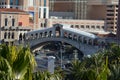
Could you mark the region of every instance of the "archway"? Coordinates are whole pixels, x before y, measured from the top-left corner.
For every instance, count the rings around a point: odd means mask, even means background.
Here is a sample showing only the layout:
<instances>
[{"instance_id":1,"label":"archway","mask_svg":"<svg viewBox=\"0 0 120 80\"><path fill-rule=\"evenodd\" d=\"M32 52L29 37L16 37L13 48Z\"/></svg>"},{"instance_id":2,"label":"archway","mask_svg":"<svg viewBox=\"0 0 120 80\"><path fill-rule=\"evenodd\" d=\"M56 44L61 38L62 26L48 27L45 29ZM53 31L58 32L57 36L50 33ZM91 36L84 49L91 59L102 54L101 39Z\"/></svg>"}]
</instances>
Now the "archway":
<instances>
[{"instance_id":1,"label":"archway","mask_svg":"<svg viewBox=\"0 0 120 80\"><path fill-rule=\"evenodd\" d=\"M55 32L57 38L58 37L61 35L61 30L59 29L61 29L59 25L55 28Z\"/></svg>"},{"instance_id":2,"label":"archway","mask_svg":"<svg viewBox=\"0 0 120 80\"><path fill-rule=\"evenodd\" d=\"M20 33L19 38L20 41L22 41L23 37L22 38L22 33Z\"/></svg>"}]
</instances>

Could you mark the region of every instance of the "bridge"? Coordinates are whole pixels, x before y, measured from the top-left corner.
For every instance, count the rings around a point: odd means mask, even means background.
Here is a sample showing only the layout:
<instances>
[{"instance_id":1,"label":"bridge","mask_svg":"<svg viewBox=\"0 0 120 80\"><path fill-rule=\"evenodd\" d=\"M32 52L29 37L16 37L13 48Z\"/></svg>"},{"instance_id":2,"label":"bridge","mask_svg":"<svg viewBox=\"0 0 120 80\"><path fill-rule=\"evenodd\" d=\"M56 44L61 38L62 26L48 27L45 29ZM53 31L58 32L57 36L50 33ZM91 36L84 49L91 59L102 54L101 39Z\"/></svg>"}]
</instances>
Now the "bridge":
<instances>
[{"instance_id":1,"label":"bridge","mask_svg":"<svg viewBox=\"0 0 120 80\"><path fill-rule=\"evenodd\" d=\"M29 32L25 35L25 43L30 45L31 49L34 50L39 47L40 44L45 42L52 41L59 41L70 44L71 45L75 47L79 50L85 55L89 55L93 54L99 50L100 50L100 47L103 46L104 43L105 44L104 40L101 39L97 36L91 33L86 32L82 31L72 28L71 29L69 25L54 24L53 27L46 28L42 29ZM101 45L101 46L98 44L103 44Z\"/></svg>"}]
</instances>

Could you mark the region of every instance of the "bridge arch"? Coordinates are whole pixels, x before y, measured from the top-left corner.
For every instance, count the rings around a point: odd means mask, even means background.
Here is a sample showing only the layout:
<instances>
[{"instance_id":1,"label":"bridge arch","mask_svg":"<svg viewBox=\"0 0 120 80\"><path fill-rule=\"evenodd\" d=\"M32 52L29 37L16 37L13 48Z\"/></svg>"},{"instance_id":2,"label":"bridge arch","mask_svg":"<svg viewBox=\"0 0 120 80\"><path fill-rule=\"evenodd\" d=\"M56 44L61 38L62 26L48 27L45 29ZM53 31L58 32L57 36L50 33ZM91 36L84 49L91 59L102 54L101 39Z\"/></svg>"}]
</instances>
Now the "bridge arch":
<instances>
[{"instance_id":1,"label":"bridge arch","mask_svg":"<svg viewBox=\"0 0 120 80\"><path fill-rule=\"evenodd\" d=\"M99 49L95 46L99 46L97 44L101 42L97 39L99 38L93 34L78 30L71 28L67 26L68 27L63 27L65 26L58 24L56 24L52 27L43 29L30 32L26 34L26 43L29 43L31 47L31 48L36 46L38 44L49 41L59 41L63 42L62 41L71 45L75 47L84 53L85 55L94 53ZM36 36L38 37L35 37Z\"/></svg>"}]
</instances>

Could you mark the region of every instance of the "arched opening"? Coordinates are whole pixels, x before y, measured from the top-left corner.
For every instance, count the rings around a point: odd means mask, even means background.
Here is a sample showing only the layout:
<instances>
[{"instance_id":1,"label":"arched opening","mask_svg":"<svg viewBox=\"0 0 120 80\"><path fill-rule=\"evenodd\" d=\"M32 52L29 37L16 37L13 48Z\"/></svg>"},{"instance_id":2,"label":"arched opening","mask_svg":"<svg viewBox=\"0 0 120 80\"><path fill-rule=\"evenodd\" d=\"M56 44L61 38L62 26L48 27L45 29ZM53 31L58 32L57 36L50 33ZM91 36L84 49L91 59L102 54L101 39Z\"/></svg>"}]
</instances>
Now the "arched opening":
<instances>
[{"instance_id":1,"label":"arched opening","mask_svg":"<svg viewBox=\"0 0 120 80\"><path fill-rule=\"evenodd\" d=\"M68 43L59 41L46 41L48 42L43 42L31 47L31 50L34 52L38 51L38 54L41 54L41 51L43 56L44 54L42 53L45 53L45 56L51 56L51 55L55 57L57 57L55 58L59 61L61 58L61 53L62 55L62 60L67 61L65 60L69 61L67 60L72 61L74 58L74 50L77 50L76 54L77 52L77 58L81 60L82 59L84 55L83 52L78 49L72 45ZM52 53L50 53L51 50Z\"/></svg>"},{"instance_id":2,"label":"arched opening","mask_svg":"<svg viewBox=\"0 0 120 80\"><path fill-rule=\"evenodd\" d=\"M12 39L14 39L14 32L12 32Z\"/></svg>"},{"instance_id":3,"label":"arched opening","mask_svg":"<svg viewBox=\"0 0 120 80\"><path fill-rule=\"evenodd\" d=\"M79 42L82 42L82 36L79 36L78 39Z\"/></svg>"},{"instance_id":4,"label":"arched opening","mask_svg":"<svg viewBox=\"0 0 120 80\"><path fill-rule=\"evenodd\" d=\"M8 34L8 39L10 39L10 31Z\"/></svg>"},{"instance_id":5,"label":"arched opening","mask_svg":"<svg viewBox=\"0 0 120 80\"><path fill-rule=\"evenodd\" d=\"M83 43L86 44L87 42L87 40L84 36L83 41Z\"/></svg>"},{"instance_id":6,"label":"arched opening","mask_svg":"<svg viewBox=\"0 0 120 80\"><path fill-rule=\"evenodd\" d=\"M48 38L47 32L44 33L46 38L47 36Z\"/></svg>"},{"instance_id":7,"label":"arched opening","mask_svg":"<svg viewBox=\"0 0 120 80\"><path fill-rule=\"evenodd\" d=\"M103 49L105 46L105 42L103 41L102 40L101 44L100 44Z\"/></svg>"},{"instance_id":8,"label":"arched opening","mask_svg":"<svg viewBox=\"0 0 120 80\"><path fill-rule=\"evenodd\" d=\"M39 34L39 38L42 38L43 33L42 32Z\"/></svg>"},{"instance_id":9,"label":"arched opening","mask_svg":"<svg viewBox=\"0 0 120 80\"><path fill-rule=\"evenodd\" d=\"M58 37L61 36L61 32L60 28L62 28L58 25L55 30L55 34L57 38Z\"/></svg>"},{"instance_id":10,"label":"arched opening","mask_svg":"<svg viewBox=\"0 0 120 80\"><path fill-rule=\"evenodd\" d=\"M93 45L96 46L98 45L98 40L96 39L94 39Z\"/></svg>"},{"instance_id":11,"label":"arched opening","mask_svg":"<svg viewBox=\"0 0 120 80\"><path fill-rule=\"evenodd\" d=\"M38 33L36 33L35 36L35 38L38 38Z\"/></svg>"},{"instance_id":12,"label":"arched opening","mask_svg":"<svg viewBox=\"0 0 120 80\"><path fill-rule=\"evenodd\" d=\"M74 38L72 39L77 41L77 35L74 35L73 37Z\"/></svg>"},{"instance_id":13,"label":"arched opening","mask_svg":"<svg viewBox=\"0 0 120 80\"><path fill-rule=\"evenodd\" d=\"M67 32L64 32L64 37L67 38L68 36Z\"/></svg>"},{"instance_id":14,"label":"arched opening","mask_svg":"<svg viewBox=\"0 0 120 80\"><path fill-rule=\"evenodd\" d=\"M8 38L7 37L7 32L5 32L4 35L4 39Z\"/></svg>"},{"instance_id":15,"label":"arched opening","mask_svg":"<svg viewBox=\"0 0 120 80\"><path fill-rule=\"evenodd\" d=\"M49 34L50 37L52 37L52 31L50 31Z\"/></svg>"},{"instance_id":16,"label":"arched opening","mask_svg":"<svg viewBox=\"0 0 120 80\"><path fill-rule=\"evenodd\" d=\"M89 39L88 42L89 45L92 45L92 39Z\"/></svg>"},{"instance_id":17,"label":"arched opening","mask_svg":"<svg viewBox=\"0 0 120 80\"><path fill-rule=\"evenodd\" d=\"M19 38L20 42L23 38L22 35L22 33L20 33Z\"/></svg>"},{"instance_id":18,"label":"arched opening","mask_svg":"<svg viewBox=\"0 0 120 80\"><path fill-rule=\"evenodd\" d=\"M69 33L68 38L71 39L72 39L72 35L73 34Z\"/></svg>"}]
</instances>

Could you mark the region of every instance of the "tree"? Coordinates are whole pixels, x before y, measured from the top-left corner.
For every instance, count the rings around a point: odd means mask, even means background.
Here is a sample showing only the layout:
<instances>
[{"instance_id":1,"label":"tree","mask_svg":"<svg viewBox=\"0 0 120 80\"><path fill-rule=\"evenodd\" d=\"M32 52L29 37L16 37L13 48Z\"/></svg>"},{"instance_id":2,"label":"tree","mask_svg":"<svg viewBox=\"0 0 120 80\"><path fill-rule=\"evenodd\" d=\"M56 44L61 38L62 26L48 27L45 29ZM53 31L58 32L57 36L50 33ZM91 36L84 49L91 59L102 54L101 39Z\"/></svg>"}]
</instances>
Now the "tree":
<instances>
[{"instance_id":1,"label":"tree","mask_svg":"<svg viewBox=\"0 0 120 80\"><path fill-rule=\"evenodd\" d=\"M62 76L57 72L58 73L50 74L49 72L45 71L41 72L43 71L39 72L33 73L33 80L62 80Z\"/></svg>"},{"instance_id":2,"label":"tree","mask_svg":"<svg viewBox=\"0 0 120 80\"><path fill-rule=\"evenodd\" d=\"M9 46L5 45L1 45L0 48L0 65L2 65L0 68L0 76L6 80L10 80L6 78L8 77L9 75L12 80L16 79L23 80L27 77L28 78L30 78L25 80L32 80L32 77L28 75L31 75L36 65L36 62L33 56L30 51L30 48L29 47L15 46L7 45ZM2 74L6 74L7 75L2 75Z\"/></svg>"}]
</instances>

